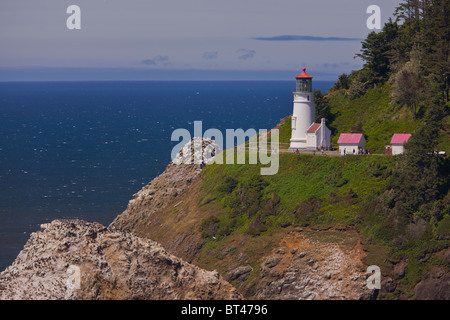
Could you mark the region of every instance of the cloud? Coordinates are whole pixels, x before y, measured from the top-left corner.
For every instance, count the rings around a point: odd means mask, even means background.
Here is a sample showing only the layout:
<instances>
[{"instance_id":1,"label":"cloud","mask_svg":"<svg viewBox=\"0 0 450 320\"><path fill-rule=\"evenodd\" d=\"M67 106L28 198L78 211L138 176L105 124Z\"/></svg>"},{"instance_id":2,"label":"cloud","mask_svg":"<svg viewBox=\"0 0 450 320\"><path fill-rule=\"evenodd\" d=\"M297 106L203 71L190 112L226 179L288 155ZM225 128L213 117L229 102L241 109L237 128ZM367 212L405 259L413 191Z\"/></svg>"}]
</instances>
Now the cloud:
<instances>
[{"instance_id":1,"label":"cloud","mask_svg":"<svg viewBox=\"0 0 450 320\"><path fill-rule=\"evenodd\" d=\"M216 59L218 56L218 52L216 51L210 51L208 52L204 52L202 56L204 59L209 60Z\"/></svg>"},{"instance_id":2,"label":"cloud","mask_svg":"<svg viewBox=\"0 0 450 320\"><path fill-rule=\"evenodd\" d=\"M142 61L141 63L145 65L151 66L155 66L161 63L164 63L168 61L170 57L166 56L159 55L151 59L147 59L143 60Z\"/></svg>"},{"instance_id":3,"label":"cloud","mask_svg":"<svg viewBox=\"0 0 450 320\"><path fill-rule=\"evenodd\" d=\"M334 37L323 37L315 36L295 35L279 35L281 36L265 37L258 37L250 38L254 40L273 41L362 41L363 39L356 38Z\"/></svg>"},{"instance_id":4,"label":"cloud","mask_svg":"<svg viewBox=\"0 0 450 320\"><path fill-rule=\"evenodd\" d=\"M236 51L237 53L242 54L237 58L244 60L250 59L253 58L256 52L255 50L245 49L240 49Z\"/></svg>"}]
</instances>

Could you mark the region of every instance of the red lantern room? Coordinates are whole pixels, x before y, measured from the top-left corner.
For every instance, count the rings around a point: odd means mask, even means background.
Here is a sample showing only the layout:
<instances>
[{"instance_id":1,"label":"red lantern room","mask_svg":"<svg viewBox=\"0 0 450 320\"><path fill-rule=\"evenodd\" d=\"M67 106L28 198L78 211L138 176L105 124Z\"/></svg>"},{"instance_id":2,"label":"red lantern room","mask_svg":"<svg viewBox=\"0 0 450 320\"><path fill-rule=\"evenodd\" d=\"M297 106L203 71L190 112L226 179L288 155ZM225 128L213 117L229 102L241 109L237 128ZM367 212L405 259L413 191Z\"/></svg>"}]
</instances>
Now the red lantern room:
<instances>
[{"instance_id":1,"label":"red lantern room","mask_svg":"<svg viewBox=\"0 0 450 320\"><path fill-rule=\"evenodd\" d=\"M302 71L304 71L300 74L296 76L296 92L312 92L312 76L306 73L306 68L303 68Z\"/></svg>"}]
</instances>

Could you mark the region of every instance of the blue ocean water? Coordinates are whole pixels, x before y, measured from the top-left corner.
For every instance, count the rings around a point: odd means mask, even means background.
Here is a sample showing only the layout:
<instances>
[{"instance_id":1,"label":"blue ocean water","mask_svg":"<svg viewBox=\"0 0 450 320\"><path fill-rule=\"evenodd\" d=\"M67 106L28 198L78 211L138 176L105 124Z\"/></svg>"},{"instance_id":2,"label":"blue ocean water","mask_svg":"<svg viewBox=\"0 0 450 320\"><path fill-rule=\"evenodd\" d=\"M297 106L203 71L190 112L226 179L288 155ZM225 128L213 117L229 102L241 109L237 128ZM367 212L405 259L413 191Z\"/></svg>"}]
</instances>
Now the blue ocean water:
<instances>
[{"instance_id":1,"label":"blue ocean water","mask_svg":"<svg viewBox=\"0 0 450 320\"><path fill-rule=\"evenodd\" d=\"M57 218L78 218L108 224L125 209L133 194L163 171L170 161L171 150L179 141L171 142L171 133L178 128L185 128L193 132L193 121L203 121L203 131L209 128L216 128L225 133L225 129L271 129L284 117L292 113L292 92L295 87L295 81L245 81L135 82L20 82L0 83L0 271L7 267L15 258L29 237L30 233L39 229L39 225ZM325 92L334 82L316 82L313 87Z\"/></svg>"}]
</instances>

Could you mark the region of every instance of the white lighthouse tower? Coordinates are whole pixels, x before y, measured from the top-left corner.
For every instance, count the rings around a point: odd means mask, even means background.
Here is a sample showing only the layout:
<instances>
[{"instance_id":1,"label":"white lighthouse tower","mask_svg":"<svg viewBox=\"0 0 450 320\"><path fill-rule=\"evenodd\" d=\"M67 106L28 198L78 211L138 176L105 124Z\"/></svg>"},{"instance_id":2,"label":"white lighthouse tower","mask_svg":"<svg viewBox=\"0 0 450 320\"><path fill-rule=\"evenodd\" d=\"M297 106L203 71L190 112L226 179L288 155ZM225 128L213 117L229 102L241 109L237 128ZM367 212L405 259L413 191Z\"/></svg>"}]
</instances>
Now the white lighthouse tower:
<instances>
[{"instance_id":1,"label":"white lighthouse tower","mask_svg":"<svg viewBox=\"0 0 450 320\"><path fill-rule=\"evenodd\" d=\"M293 105L292 130L290 149L307 149L307 132L310 127L315 121L315 107L313 102L312 85L312 76L306 73L306 68L303 68L303 72L296 76L296 88L293 93L294 97Z\"/></svg>"},{"instance_id":2,"label":"white lighthouse tower","mask_svg":"<svg viewBox=\"0 0 450 320\"><path fill-rule=\"evenodd\" d=\"M312 86L312 76L306 73L306 68L303 68L302 73L296 76L296 88L293 93L294 97L293 105L292 126L292 133L290 141L290 149L294 150L301 149L328 149L330 146L330 140L331 132L326 126L325 119L321 119L321 123L315 123L315 107L313 99Z\"/></svg>"}]
</instances>

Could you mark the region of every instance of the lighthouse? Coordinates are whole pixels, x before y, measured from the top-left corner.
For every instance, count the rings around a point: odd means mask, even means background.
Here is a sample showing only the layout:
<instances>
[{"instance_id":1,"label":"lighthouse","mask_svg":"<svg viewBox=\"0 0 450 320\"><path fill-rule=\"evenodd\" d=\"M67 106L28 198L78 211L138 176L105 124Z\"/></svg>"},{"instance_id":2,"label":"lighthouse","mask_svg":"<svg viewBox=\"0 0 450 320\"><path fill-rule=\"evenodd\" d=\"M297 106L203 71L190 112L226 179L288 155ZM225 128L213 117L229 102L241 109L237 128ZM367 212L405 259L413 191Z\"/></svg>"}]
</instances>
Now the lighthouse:
<instances>
[{"instance_id":1,"label":"lighthouse","mask_svg":"<svg viewBox=\"0 0 450 320\"><path fill-rule=\"evenodd\" d=\"M321 119L321 123L315 123L315 109L312 90L312 76L306 73L306 68L303 68L302 73L296 76L296 87L293 93L294 98L293 103L293 111L291 123L292 131L290 142L290 149L328 149L330 146L330 140L331 132L326 126L325 119Z\"/></svg>"}]
</instances>

